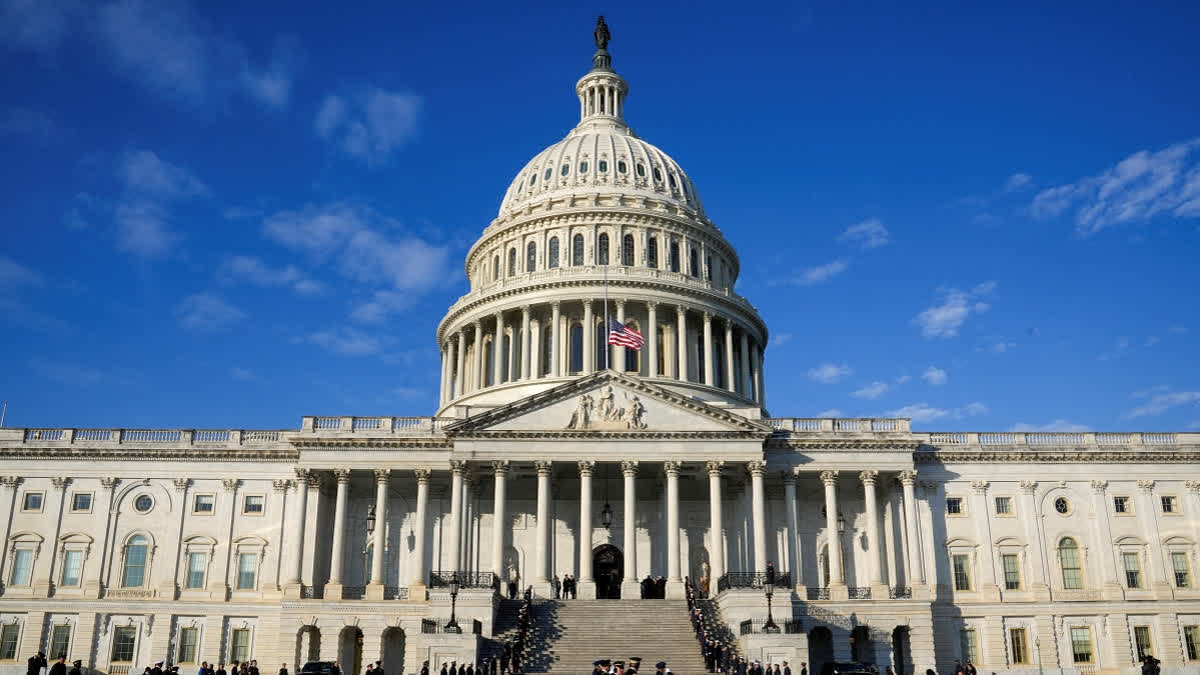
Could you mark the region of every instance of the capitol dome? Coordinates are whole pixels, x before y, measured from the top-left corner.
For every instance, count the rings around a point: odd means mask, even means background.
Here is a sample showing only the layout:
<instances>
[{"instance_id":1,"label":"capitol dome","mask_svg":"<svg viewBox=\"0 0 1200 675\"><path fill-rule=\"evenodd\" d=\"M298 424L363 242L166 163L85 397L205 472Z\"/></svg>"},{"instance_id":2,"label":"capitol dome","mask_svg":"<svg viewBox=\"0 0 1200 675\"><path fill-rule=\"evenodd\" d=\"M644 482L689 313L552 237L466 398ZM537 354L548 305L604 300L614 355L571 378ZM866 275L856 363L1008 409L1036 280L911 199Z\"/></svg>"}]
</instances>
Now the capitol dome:
<instances>
[{"instance_id":1,"label":"capitol dome","mask_svg":"<svg viewBox=\"0 0 1200 675\"><path fill-rule=\"evenodd\" d=\"M449 308L437 332L443 360L440 413L460 417L536 394L571 379L605 369L650 379L690 397L757 415L763 407L762 357L768 330L752 305L733 291L740 270L737 253L705 214L695 185L679 165L663 151L638 137L624 120L628 83L612 69L606 25L598 24L592 67L574 86L580 105L580 121L564 138L536 154L511 181L498 213L469 251L464 265L471 289ZM609 346L606 339L614 321L645 339L641 350Z\"/></svg>"}]
</instances>

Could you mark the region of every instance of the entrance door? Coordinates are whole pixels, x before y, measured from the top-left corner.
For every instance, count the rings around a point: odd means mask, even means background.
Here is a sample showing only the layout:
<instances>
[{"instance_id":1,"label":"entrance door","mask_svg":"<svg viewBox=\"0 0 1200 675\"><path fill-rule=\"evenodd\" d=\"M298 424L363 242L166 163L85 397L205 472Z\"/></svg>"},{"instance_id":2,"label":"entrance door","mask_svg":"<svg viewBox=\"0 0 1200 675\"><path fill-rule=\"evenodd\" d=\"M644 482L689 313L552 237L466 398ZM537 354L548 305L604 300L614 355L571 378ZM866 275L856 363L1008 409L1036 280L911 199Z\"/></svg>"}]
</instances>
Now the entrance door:
<instances>
[{"instance_id":1,"label":"entrance door","mask_svg":"<svg viewBox=\"0 0 1200 675\"><path fill-rule=\"evenodd\" d=\"M348 666L352 667L351 673L360 673L363 667L362 660L363 632L355 626L348 626L341 631L339 638L339 660L342 672L345 673Z\"/></svg>"},{"instance_id":2,"label":"entrance door","mask_svg":"<svg viewBox=\"0 0 1200 675\"><path fill-rule=\"evenodd\" d=\"M619 599L623 574L623 556L620 550L610 544L604 544L593 550L593 575L595 579L597 599Z\"/></svg>"},{"instance_id":3,"label":"entrance door","mask_svg":"<svg viewBox=\"0 0 1200 675\"><path fill-rule=\"evenodd\" d=\"M898 626L894 629L892 638L893 644L893 664L895 672L899 675L910 675L911 672L909 638L909 629L905 626Z\"/></svg>"}]
</instances>

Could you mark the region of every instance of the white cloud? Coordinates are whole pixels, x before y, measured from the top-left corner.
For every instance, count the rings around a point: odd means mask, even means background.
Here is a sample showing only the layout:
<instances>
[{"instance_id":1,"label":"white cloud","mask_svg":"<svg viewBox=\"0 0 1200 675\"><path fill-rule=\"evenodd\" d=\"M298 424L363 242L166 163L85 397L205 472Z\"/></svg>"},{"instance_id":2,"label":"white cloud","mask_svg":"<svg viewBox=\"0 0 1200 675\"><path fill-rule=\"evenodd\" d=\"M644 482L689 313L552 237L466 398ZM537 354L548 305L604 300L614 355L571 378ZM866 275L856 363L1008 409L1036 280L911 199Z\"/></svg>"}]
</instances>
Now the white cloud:
<instances>
[{"instance_id":1,"label":"white cloud","mask_svg":"<svg viewBox=\"0 0 1200 675\"><path fill-rule=\"evenodd\" d=\"M906 417L917 423L929 422L944 418L959 419L987 414L990 410L983 402L972 402L960 407L952 409L938 408L922 402L885 412L887 417Z\"/></svg>"},{"instance_id":2,"label":"white cloud","mask_svg":"<svg viewBox=\"0 0 1200 675\"><path fill-rule=\"evenodd\" d=\"M1019 432L1087 432L1093 430L1086 425L1072 423L1064 419L1059 418L1045 424L1040 425L1036 425L1024 423L1017 423L1010 428L1010 431Z\"/></svg>"},{"instance_id":3,"label":"white cloud","mask_svg":"<svg viewBox=\"0 0 1200 675\"><path fill-rule=\"evenodd\" d=\"M804 269L799 275L784 283L789 283L793 285L806 286L822 283L845 271L849 267L846 262L838 260L822 265Z\"/></svg>"},{"instance_id":4,"label":"white cloud","mask_svg":"<svg viewBox=\"0 0 1200 675\"><path fill-rule=\"evenodd\" d=\"M204 35L195 15L186 3L167 0L120 0L99 7L92 27L97 37L118 70L154 90L193 101L202 99L211 85L210 61L214 56L212 51L220 47Z\"/></svg>"},{"instance_id":5,"label":"white cloud","mask_svg":"<svg viewBox=\"0 0 1200 675\"><path fill-rule=\"evenodd\" d=\"M886 382L879 381L875 381L851 393L852 397L872 400L877 399L884 395L890 388Z\"/></svg>"},{"instance_id":6,"label":"white cloud","mask_svg":"<svg viewBox=\"0 0 1200 675\"><path fill-rule=\"evenodd\" d=\"M978 285L969 292L953 288L938 289L941 295L941 302L922 311L911 321L921 327L923 338L947 338L956 336L960 327L972 313L980 313L988 310L990 305L979 300L980 296L991 293L998 285L993 280Z\"/></svg>"},{"instance_id":7,"label":"white cloud","mask_svg":"<svg viewBox=\"0 0 1200 675\"><path fill-rule=\"evenodd\" d=\"M289 286L297 293L306 294L320 293L324 288L320 282L306 278L295 266L290 264L280 268L272 267L257 257L249 256L235 256L226 260L217 272L218 279L225 283L234 283L238 281L245 281L255 285L271 287L278 286Z\"/></svg>"},{"instance_id":8,"label":"white cloud","mask_svg":"<svg viewBox=\"0 0 1200 675\"><path fill-rule=\"evenodd\" d=\"M346 154L361 160L371 166L386 162L394 152L415 136L421 104L420 96L404 92L393 92L374 87L348 97L332 94L326 97L313 124L318 136L334 145Z\"/></svg>"},{"instance_id":9,"label":"white cloud","mask_svg":"<svg viewBox=\"0 0 1200 675\"><path fill-rule=\"evenodd\" d=\"M146 258L163 257L172 251L176 244L182 240L182 235L172 231L168 225L168 215L165 209L156 203L147 201L118 204L114 217L116 225L116 245L119 250Z\"/></svg>"},{"instance_id":10,"label":"white cloud","mask_svg":"<svg viewBox=\"0 0 1200 675\"><path fill-rule=\"evenodd\" d=\"M116 231L116 243L118 250L149 258L162 257L170 253L184 237L170 228L170 214L166 207L169 202L203 196L209 193L207 186L188 170L160 159L154 152L142 150L125 152L117 162L116 176L124 187L124 193L114 212Z\"/></svg>"},{"instance_id":11,"label":"white cloud","mask_svg":"<svg viewBox=\"0 0 1200 675\"><path fill-rule=\"evenodd\" d=\"M181 326L188 329L206 332L217 331L232 323L245 319L247 314L219 297L208 293L198 293L187 297L175 308L174 313Z\"/></svg>"},{"instance_id":12,"label":"white cloud","mask_svg":"<svg viewBox=\"0 0 1200 675\"><path fill-rule=\"evenodd\" d=\"M9 289L19 286L41 286L43 282L41 275L30 268L5 257L0 257L0 289Z\"/></svg>"},{"instance_id":13,"label":"white cloud","mask_svg":"<svg viewBox=\"0 0 1200 675\"><path fill-rule=\"evenodd\" d=\"M1149 395L1149 400L1129 412L1125 417L1130 418L1159 415L1174 407L1200 402L1200 391L1191 391L1173 392L1157 389L1158 393ZM1138 392L1139 394L1148 395L1147 393Z\"/></svg>"},{"instance_id":14,"label":"white cloud","mask_svg":"<svg viewBox=\"0 0 1200 675\"><path fill-rule=\"evenodd\" d=\"M856 244L865 249L869 249L883 246L889 243L889 232L878 218L873 218L850 226L839 235L838 240Z\"/></svg>"},{"instance_id":15,"label":"white cloud","mask_svg":"<svg viewBox=\"0 0 1200 675\"><path fill-rule=\"evenodd\" d=\"M207 186L188 170L160 159L156 153L145 150L125 153L118 164L117 173L126 190L137 195L165 200L188 198L205 195L209 192Z\"/></svg>"},{"instance_id":16,"label":"white cloud","mask_svg":"<svg viewBox=\"0 0 1200 675\"><path fill-rule=\"evenodd\" d=\"M844 364L839 365L831 363L824 363L817 367L813 368L808 371L808 377L813 380L826 384L832 384L837 382L844 377L851 375L853 371L850 367Z\"/></svg>"},{"instance_id":17,"label":"white cloud","mask_svg":"<svg viewBox=\"0 0 1200 675\"><path fill-rule=\"evenodd\" d=\"M902 375L896 379L896 384L902 384L907 382L911 380L911 376L907 375Z\"/></svg>"},{"instance_id":18,"label":"white cloud","mask_svg":"<svg viewBox=\"0 0 1200 675\"><path fill-rule=\"evenodd\" d=\"M1013 173L1006 181L1004 185L1004 192L1010 192L1017 191L1025 188L1031 186L1032 178L1029 174L1023 173Z\"/></svg>"},{"instance_id":19,"label":"white cloud","mask_svg":"<svg viewBox=\"0 0 1200 675\"><path fill-rule=\"evenodd\" d=\"M770 340L770 346L776 347L780 347L790 341L793 337L791 333L785 333L775 333Z\"/></svg>"},{"instance_id":20,"label":"white cloud","mask_svg":"<svg viewBox=\"0 0 1200 675\"><path fill-rule=\"evenodd\" d=\"M843 412L838 409L829 409L817 413L814 417L821 418L838 418L843 417Z\"/></svg>"},{"instance_id":21,"label":"white cloud","mask_svg":"<svg viewBox=\"0 0 1200 675\"><path fill-rule=\"evenodd\" d=\"M925 382L931 386L939 386L943 385L947 382L948 378L946 371L931 365L923 373L921 377Z\"/></svg>"},{"instance_id":22,"label":"white cloud","mask_svg":"<svg viewBox=\"0 0 1200 675\"><path fill-rule=\"evenodd\" d=\"M1146 340L1144 344L1145 347L1151 347L1156 345L1162 340L1157 336L1149 336Z\"/></svg>"},{"instance_id":23,"label":"white cloud","mask_svg":"<svg viewBox=\"0 0 1200 675\"><path fill-rule=\"evenodd\" d=\"M1075 182L1046 189L1038 193L1031 204L1031 214L1039 219L1053 218L1073 209L1076 232L1082 236L1089 236L1107 228L1132 223L1144 223L1157 216L1173 216L1177 218L1200 218L1200 152L1200 138L1177 143L1156 152L1144 150L1134 153L1100 173Z\"/></svg>"},{"instance_id":24,"label":"white cloud","mask_svg":"<svg viewBox=\"0 0 1200 675\"><path fill-rule=\"evenodd\" d=\"M977 351L988 351L996 353L1005 353L1016 346L1015 342L1002 340L991 345L985 348L978 348Z\"/></svg>"},{"instance_id":25,"label":"white cloud","mask_svg":"<svg viewBox=\"0 0 1200 675\"><path fill-rule=\"evenodd\" d=\"M377 290L370 301L360 305L351 312L351 318L366 323L378 323L387 319L391 315L409 309L417 302L417 298L412 294L389 290Z\"/></svg>"},{"instance_id":26,"label":"white cloud","mask_svg":"<svg viewBox=\"0 0 1200 675\"><path fill-rule=\"evenodd\" d=\"M48 51L58 47L65 37L69 25L83 8L81 3L73 0L63 0L56 2L44 0L0 0L0 38L6 46L41 52Z\"/></svg>"},{"instance_id":27,"label":"white cloud","mask_svg":"<svg viewBox=\"0 0 1200 675\"><path fill-rule=\"evenodd\" d=\"M364 356L377 353L381 346L377 338L357 330L348 328L338 328L328 331L317 332L306 336L305 341L314 344L334 353L347 356Z\"/></svg>"},{"instance_id":28,"label":"white cloud","mask_svg":"<svg viewBox=\"0 0 1200 675\"><path fill-rule=\"evenodd\" d=\"M989 409L987 405L981 402L972 402L961 408L955 410L956 417L981 415L989 413Z\"/></svg>"}]
</instances>

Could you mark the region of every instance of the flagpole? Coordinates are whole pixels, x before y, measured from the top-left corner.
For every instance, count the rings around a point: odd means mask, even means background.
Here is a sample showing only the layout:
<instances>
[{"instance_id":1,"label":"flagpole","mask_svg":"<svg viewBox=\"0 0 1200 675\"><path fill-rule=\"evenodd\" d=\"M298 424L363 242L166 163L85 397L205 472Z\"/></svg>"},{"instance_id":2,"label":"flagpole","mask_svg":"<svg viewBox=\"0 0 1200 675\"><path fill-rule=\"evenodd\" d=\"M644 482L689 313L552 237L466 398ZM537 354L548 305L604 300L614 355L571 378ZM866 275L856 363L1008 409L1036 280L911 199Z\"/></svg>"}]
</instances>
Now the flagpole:
<instances>
[{"instance_id":1,"label":"flagpole","mask_svg":"<svg viewBox=\"0 0 1200 675\"><path fill-rule=\"evenodd\" d=\"M610 332L609 315L607 288L607 265L604 265L603 284L605 310L604 327L604 366L605 370L609 369L609 354L610 350L608 340Z\"/></svg>"}]
</instances>

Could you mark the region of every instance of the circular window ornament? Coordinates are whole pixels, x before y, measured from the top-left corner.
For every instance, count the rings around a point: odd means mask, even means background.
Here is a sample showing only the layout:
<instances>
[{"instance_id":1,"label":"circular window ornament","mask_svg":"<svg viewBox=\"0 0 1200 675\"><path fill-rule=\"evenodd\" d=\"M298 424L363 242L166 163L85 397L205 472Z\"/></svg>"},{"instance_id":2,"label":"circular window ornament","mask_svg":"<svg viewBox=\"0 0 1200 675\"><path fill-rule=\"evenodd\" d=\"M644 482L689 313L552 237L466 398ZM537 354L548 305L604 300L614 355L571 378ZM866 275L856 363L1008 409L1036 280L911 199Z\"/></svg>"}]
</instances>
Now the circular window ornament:
<instances>
[{"instance_id":1,"label":"circular window ornament","mask_svg":"<svg viewBox=\"0 0 1200 675\"><path fill-rule=\"evenodd\" d=\"M1065 515L1071 513L1071 505L1068 499L1064 497L1055 498L1054 504L1055 510L1060 514Z\"/></svg>"},{"instance_id":2,"label":"circular window ornament","mask_svg":"<svg viewBox=\"0 0 1200 675\"><path fill-rule=\"evenodd\" d=\"M137 497L134 502L134 509L140 513L144 513L148 512L153 508L154 502L152 498L149 495L143 494Z\"/></svg>"}]
</instances>

